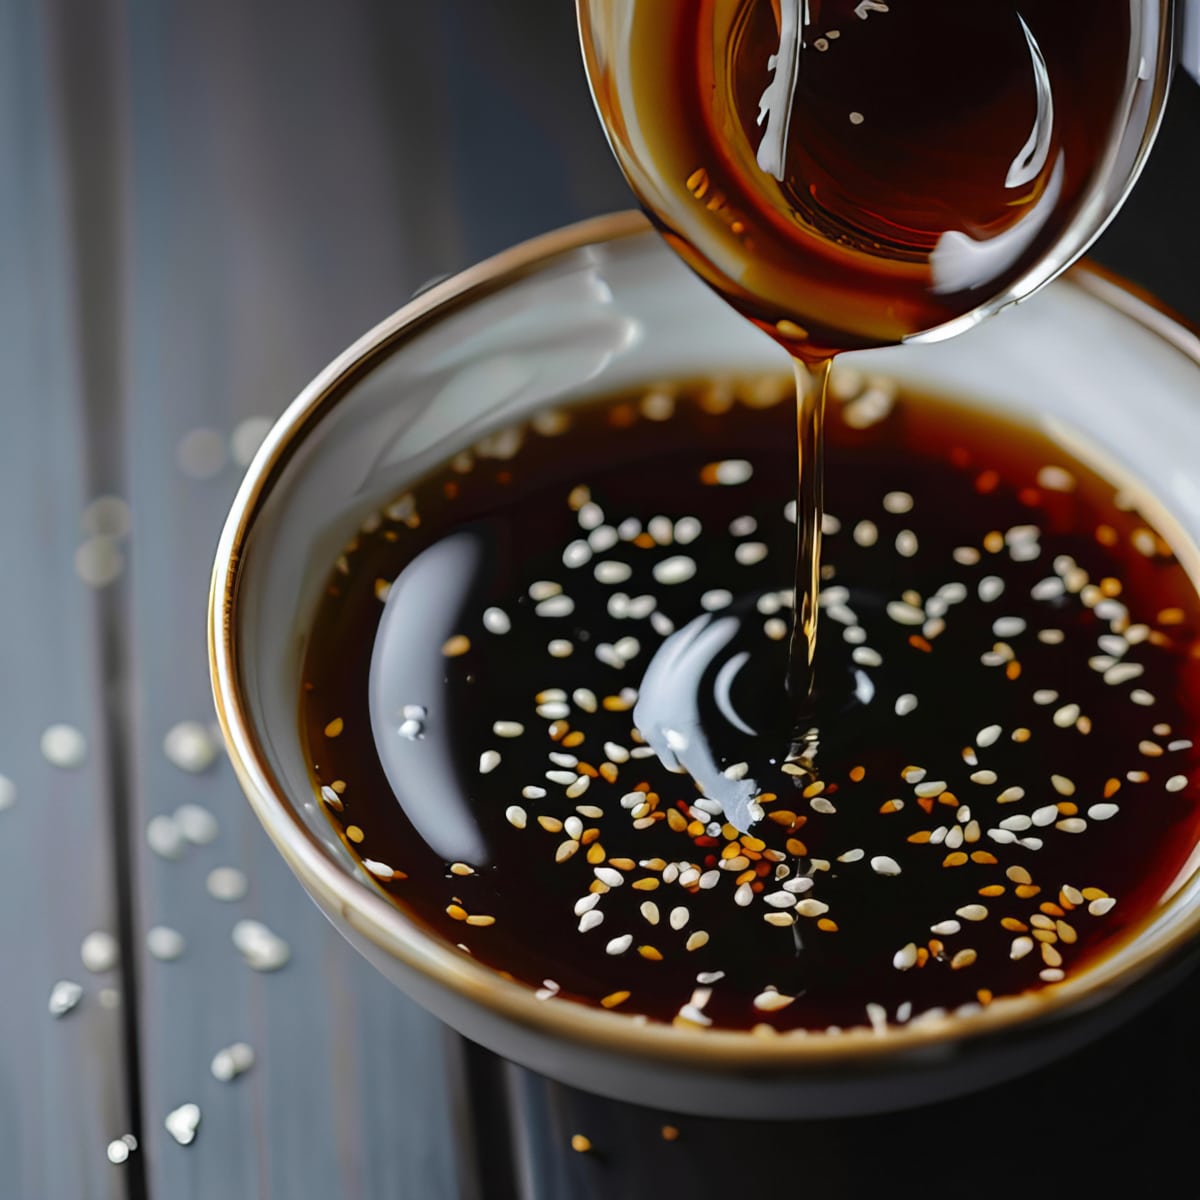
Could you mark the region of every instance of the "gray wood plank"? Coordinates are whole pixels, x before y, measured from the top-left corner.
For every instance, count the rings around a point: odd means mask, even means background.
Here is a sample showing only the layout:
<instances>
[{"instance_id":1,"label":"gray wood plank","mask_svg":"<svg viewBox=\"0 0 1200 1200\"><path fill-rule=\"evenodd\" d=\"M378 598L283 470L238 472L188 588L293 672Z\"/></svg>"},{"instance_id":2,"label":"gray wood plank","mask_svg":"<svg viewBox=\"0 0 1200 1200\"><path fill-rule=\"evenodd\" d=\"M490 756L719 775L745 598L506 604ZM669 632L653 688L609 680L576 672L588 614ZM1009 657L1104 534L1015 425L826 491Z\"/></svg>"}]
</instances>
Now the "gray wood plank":
<instances>
[{"instance_id":1,"label":"gray wood plank","mask_svg":"<svg viewBox=\"0 0 1200 1200\"><path fill-rule=\"evenodd\" d=\"M231 464L206 480L186 477L175 460L180 440L197 427L227 435L243 417L275 414L321 365L428 277L583 213L562 164L580 156L572 141L581 121L592 134L595 171L625 201L584 90L569 12L552 22L577 92L569 115L560 110L561 66L531 92L522 81L532 52L510 32L502 56L489 56L488 28L459 41L449 8L463 21L477 5L411 6L377 2L292 4L267 0L251 6L192 2L131 9L127 48L130 222L125 270L127 393L125 448L133 507L134 796L139 825L188 801L205 805L221 822L217 840L172 863L137 845L138 926L169 925L187 937L187 953L175 963L141 957L140 1026L150 1194L178 1200L224 1195L299 1198L331 1195L439 1198L484 1194L474 1175L469 1097L458 1042L369 969L319 917L259 829L224 762L200 775L185 775L163 758L162 736L178 720L211 718L203 635L209 557L240 472ZM230 940L231 926L242 915L263 920L292 945L292 963L277 974L256 975L242 964ZM529 141L529 116L547 113L544 136L513 189L489 183L499 133L514 150ZM208 1073L213 1052L239 1039L251 1043L258 1058L252 1071L230 1085ZM205 894L205 875L214 865L237 865L252 881L246 900L222 906ZM173 1145L161 1126L165 1113L188 1100L204 1114L195 1144Z\"/></svg>"},{"instance_id":2,"label":"gray wood plank","mask_svg":"<svg viewBox=\"0 0 1200 1200\"><path fill-rule=\"evenodd\" d=\"M116 970L93 976L80 963L80 943L92 930L120 933L113 800L108 628L120 586L106 594L92 592L78 579L71 560L83 537L80 516L95 493L112 486L111 473L88 436L87 409L105 365L97 359L78 304L82 277L92 269L79 238L77 206L87 187L67 149L76 131L60 102L63 63L48 13L31 3L0 6L0 358L5 370L0 425L0 558L10 570L0 599L0 770L16 787L16 801L0 818L0 1196L47 1199L138 1195L136 1158L122 1167L108 1164L105 1145L134 1127L121 976ZM87 760L76 770L56 769L38 751L43 729L61 721L76 727L88 738ZM46 1012L51 986L58 979L76 980L87 989L78 1009L56 1022Z\"/></svg>"}]
</instances>

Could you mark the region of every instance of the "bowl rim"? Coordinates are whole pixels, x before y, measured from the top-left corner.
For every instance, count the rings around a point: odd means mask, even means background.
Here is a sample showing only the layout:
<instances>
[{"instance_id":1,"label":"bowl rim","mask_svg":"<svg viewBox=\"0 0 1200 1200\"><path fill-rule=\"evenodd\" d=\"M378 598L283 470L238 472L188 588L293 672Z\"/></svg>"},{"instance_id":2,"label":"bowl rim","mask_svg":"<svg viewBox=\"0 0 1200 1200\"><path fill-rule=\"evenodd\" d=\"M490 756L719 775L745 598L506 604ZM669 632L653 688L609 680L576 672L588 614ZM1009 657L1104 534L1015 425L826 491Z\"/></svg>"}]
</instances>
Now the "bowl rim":
<instances>
[{"instance_id":1,"label":"bowl rim","mask_svg":"<svg viewBox=\"0 0 1200 1200\"><path fill-rule=\"evenodd\" d=\"M1076 977L992 1002L971 1014L932 1016L877 1032L866 1024L837 1033L715 1030L656 1023L570 1001L538 1000L532 986L509 980L451 946L338 863L304 821L270 766L241 686L241 581L254 524L294 455L352 387L404 341L451 312L589 247L653 235L653 226L639 211L626 211L593 218L537 236L429 287L368 331L328 365L299 393L274 425L243 478L220 536L213 568L208 614L210 672L216 708L230 760L248 801L279 852L313 897L382 953L503 1020L556 1039L601 1051L690 1064L704 1070L778 1072L852 1064L862 1068L933 1046L969 1042L1020 1026L1031 1027L1096 1003L1125 988L1177 954L1200 933L1200 905L1174 929L1123 947L1119 970L1108 957ZM1080 263L1065 279L1155 334L1200 366L1200 337L1186 322L1145 292L1093 263Z\"/></svg>"}]
</instances>

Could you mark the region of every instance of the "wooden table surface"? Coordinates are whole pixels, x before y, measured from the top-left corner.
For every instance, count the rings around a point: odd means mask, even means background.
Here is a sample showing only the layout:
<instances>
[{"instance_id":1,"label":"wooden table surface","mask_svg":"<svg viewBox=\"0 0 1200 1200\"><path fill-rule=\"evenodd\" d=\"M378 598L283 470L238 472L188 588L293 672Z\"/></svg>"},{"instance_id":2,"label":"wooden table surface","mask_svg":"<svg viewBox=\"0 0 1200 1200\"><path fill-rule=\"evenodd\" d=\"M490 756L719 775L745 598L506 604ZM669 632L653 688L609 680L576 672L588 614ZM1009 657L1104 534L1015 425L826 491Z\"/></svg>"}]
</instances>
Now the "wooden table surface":
<instances>
[{"instance_id":1,"label":"wooden table surface","mask_svg":"<svg viewBox=\"0 0 1200 1200\"><path fill-rule=\"evenodd\" d=\"M1200 979L1196 975L1136 1022L1038 1075L952 1103L883 1118L770 1125L676 1118L583 1095L511 1066L455 1037L380 978L325 923L266 840L222 758L202 773L184 772L164 755L163 736L180 721L212 722L203 619L212 550L241 469L229 439L249 418L274 416L321 365L426 281L552 226L630 204L594 118L579 64L571 6L563 0L240 0L3 0L0 22L0 558L9 571L0 602L0 1200L414 1198L720 1196L785 1190L819 1197L1120 1195L1135 1180L1143 1191L1197 1195L1190 1140L1197 1115ZM1200 318L1200 239L1192 218L1200 190L1200 89L1180 81L1151 168L1097 254L1192 317ZM88 505L105 494L128 501L133 526L115 541L124 569L106 586L88 586L77 571ZM147 846L146 823L187 803L203 804L220 822L217 838L168 861ZM290 943L291 962L273 974L250 971L230 940L235 921L261 919ZM85 735L87 752L76 768L50 765L39 746L44 729L65 722ZM118 936L120 965L97 975L81 963L81 942L93 930ZM254 1047L254 1068L231 1083L213 1078L213 1053L239 1040ZM239 902L213 900L205 878L218 865L245 871L250 891ZM183 1147L163 1127L167 1113L187 1102L202 1112L195 1142ZM160 924L184 935L183 956L164 962L146 952L146 931ZM55 1020L46 1007L56 980L83 985L79 1007ZM126 1133L139 1139L127 1162L110 1164L105 1147ZM593 1154L571 1152L574 1132L591 1137ZM667 1120L682 1130L673 1144L660 1137Z\"/></svg>"}]
</instances>

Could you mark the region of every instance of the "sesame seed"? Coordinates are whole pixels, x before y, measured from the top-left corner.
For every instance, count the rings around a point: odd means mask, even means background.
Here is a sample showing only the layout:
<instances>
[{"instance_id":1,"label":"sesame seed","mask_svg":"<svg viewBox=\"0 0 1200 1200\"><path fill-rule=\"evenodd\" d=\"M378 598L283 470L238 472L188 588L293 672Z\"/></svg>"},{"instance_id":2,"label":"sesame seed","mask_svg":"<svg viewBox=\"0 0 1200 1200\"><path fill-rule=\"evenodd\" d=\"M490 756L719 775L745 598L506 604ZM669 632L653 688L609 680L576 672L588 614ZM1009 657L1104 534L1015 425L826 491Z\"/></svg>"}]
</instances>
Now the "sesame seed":
<instances>
[{"instance_id":1,"label":"sesame seed","mask_svg":"<svg viewBox=\"0 0 1200 1200\"><path fill-rule=\"evenodd\" d=\"M632 944L633 938L631 934L624 934L609 941L604 949L607 955L614 956L618 956L626 952Z\"/></svg>"},{"instance_id":2,"label":"sesame seed","mask_svg":"<svg viewBox=\"0 0 1200 1200\"><path fill-rule=\"evenodd\" d=\"M1106 914L1114 908L1116 904L1116 900L1111 897L1100 897L1089 902L1088 907L1088 911L1090 915L1098 917Z\"/></svg>"},{"instance_id":3,"label":"sesame seed","mask_svg":"<svg viewBox=\"0 0 1200 1200\"><path fill-rule=\"evenodd\" d=\"M964 948L956 953L951 960L950 967L954 970L958 970L963 969L972 965L976 962L978 956L976 950L969 948Z\"/></svg>"},{"instance_id":4,"label":"sesame seed","mask_svg":"<svg viewBox=\"0 0 1200 1200\"><path fill-rule=\"evenodd\" d=\"M1177 792L1182 790L1187 787L1188 781L1187 776L1181 774L1177 774L1170 777L1166 782L1165 787L1168 792Z\"/></svg>"},{"instance_id":5,"label":"sesame seed","mask_svg":"<svg viewBox=\"0 0 1200 1200\"><path fill-rule=\"evenodd\" d=\"M1013 960L1020 960L1029 954L1034 949L1034 942L1032 938L1022 935L1013 939L1010 948L1010 958Z\"/></svg>"},{"instance_id":6,"label":"sesame seed","mask_svg":"<svg viewBox=\"0 0 1200 1200\"><path fill-rule=\"evenodd\" d=\"M753 1005L757 1010L765 1012L774 1012L782 1010L794 1002L795 997L783 995L774 988L768 988L754 997Z\"/></svg>"},{"instance_id":7,"label":"sesame seed","mask_svg":"<svg viewBox=\"0 0 1200 1200\"><path fill-rule=\"evenodd\" d=\"M147 931L146 940L147 949L152 956L162 961L170 961L180 958L184 952L186 945L183 935L171 928L164 926L155 926Z\"/></svg>"},{"instance_id":8,"label":"sesame seed","mask_svg":"<svg viewBox=\"0 0 1200 1200\"><path fill-rule=\"evenodd\" d=\"M895 711L898 716L904 716L913 712L918 707L918 701L916 696L910 693L906 693L898 697L895 703Z\"/></svg>"},{"instance_id":9,"label":"sesame seed","mask_svg":"<svg viewBox=\"0 0 1200 1200\"><path fill-rule=\"evenodd\" d=\"M80 954L83 965L89 972L102 973L115 969L119 960L119 946L115 936L103 931L94 931L86 936L81 946Z\"/></svg>"},{"instance_id":10,"label":"sesame seed","mask_svg":"<svg viewBox=\"0 0 1200 1200\"><path fill-rule=\"evenodd\" d=\"M973 921L981 921L987 918L988 911L985 906L978 904L970 904L956 910L956 915L966 920Z\"/></svg>"},{"instance_id":11,"label":"sesame seed","mask_svg":"<svg viewBox=\"0 0 1200 1200\"><path fill-rule=\"evenodd\" d=\"M876 525L868 520L863 520L857 523L852 533L852 537L856 544L863 548L868 548L875 545L878 539L878 530Z\"/></svg>"},{"instance_id":12,"label":"sesame seed","mask_svg":"<svg viewBox=\"0 0 1200 1200\"><path fill-rule=\"evenodd\" d=\"M715 483L725 486L734 486L746 483L753 477L753 467L747 460L731 459L709 464L703 470L701 474L702 480L707 483Z\"/></svg>"},{"instance_id":13,"label":"sesame seed","mask_svg":"<svg viewBox=\"0 0 1200 1200\"><path fill-rule=\"evenodd\" d=\"M940 936L950 936L960 932L961 926L959 922L952 919L947 919L939 922L931 926L931 932Z\"/></svg>"},{"instance_id":14,"label":"sesame seed","mask_svg":"<svg viewBox=\"0 0 1200 1200\"><path fill-rule=\"evenodd\" d=\"M905 529L900 531L896 536L894 545L897 553L902 557L911 558L918 554L919 546L917 536L913 531Z\"/></svg>"},{"instance_id":15,"label":"sesame seed","mask_svg":"<svg viewBox=\"0 0 1200 1200\"><path fill-rule=\"evenodd\" d=\"M889 601L886 607L886 611L889 618L898 624L909 626L921 625L925 618L925 613L919 608L911 604L901 601Z\"/></svg>"},{"instance_id":16,"label":"sesame seed","mask_svg":"<svg viewBox=\"0 0 1200 1200\"><path fill-rule=\"evenodd\" d=\"M598 926L604 921L604 914L598 909L593 909L583 913L578 924L578 932L585 933Z\"/></svg>"},{"instance_id":17,"label":"sesame seed","mask_svg":"<svg viewBox=\"0 0 1200 1200\"><path fill-rule=\"evenodd\" d=\"M441 648L442 654L446 657L460 657L469 651L471 644L469 638L462 634L458 634L451 637L444 642Z\"/></svg>"},{"instance_id":18,"label":"sesame seed","mask_svg":"<svg viewBox=\"0 0 1200 1200\"><path fill-rule=\"evenodd\" d=\"M1072 703L1063 706L1055 711L1052 718L1054 725L1060 728L1068 728L1076 722L1080 715L1081 710L1079 704Z\"/></svg>"},{"instance_id":19,"label":"sesame seed","mask_svg":"<svg viewBox=\"0 0 1200 1200\"><path fill-rule=\"evenodd\" d=\"M480 757L479 764L479 773L485 775L491 773L501 762L501 756L497 750L490 749L483 752Z\"/></svg>"},{"instance_id":20,"label":"sesame seed","mask_svg":"<svg viewBox=\"0 0 1200 1200\"><path fill-rule=\"evenodd\" d=\"M693 577L696 572L696 562L688 556L673 556L654 565L653 575L657 582L664 585L672 585L685 582Z\"/></svg>"},{"instance_id":21,"label":"sesame seed","mask_svg":"<svg viewBox=\"0 0 1200 1200\"><path fill-rule=\"evenodd\" d=\"M520 722L512 721L497 721L493 723L493 733L497 736L503 738L513 738L520 737L524 732L524 727Z\"/></svg>"},{"instance_id":22,"label":"sesame seed","mask_svg":"<svg viewBox=\"0 0 1200 1200\"><path fill-rule=\"evenodd\" d=\"M1000 726L994 724L981 729L976 736L975 741L977 746L981 748L987 748L994 744L1001 737L1002 730Z\"/></svg>"},{"instance_id":23,"label":"sesame seed","mask_svg":"<svg viewBox=\"0 0 1200 1200\"><path fill-rule=\"evenodd\" d=\"M893 965L897 970L906 971L916 964L918 956L916 944L910 942L893 955Z\"/></svg>"},{"instance_id":24,"label":"sesame seed","mask_svg":"<svg viewBox=\"0 0 1200 1200\"><path fill-rule=\"evenodd\" d=\"M244 1042L238 1042L218 1051L212 1060L210 1067L212 1075L220 1082L229 1082L252 1068L255 1062L255 1055L251 1046Z\"/></svg>"},{"instance_id":25,"label":"sesame seed","mask_svg":"<svg viewBox=\"0 0 1200 1200\"><path fill-rule=\"evenodd\" d=\"M567 545L564 550L562 556L563 565L569 569L577 569L585 565L591 559L593 552L591 547L587 541L582 539L576 539ZM507 632L506 628L496 632ZM485 627L487 622L485 612Z\"/></svg>"},{"instance_id":26,"label":"sesame seed","mask_svg":"<svg viewBox=\"0 0 1200 1200\"><path fill-rule=\"evenodd\" d=\"M565 658L570 656L573 652L574 648L573 643L566 639L552 639L547 646L547 651L550 656L556 658Z\"/></svg>"},{"instance_id":27,"label":"sesame seed","mask_svg":"<svg viewBox=\"0 0 1200 1200\"><path fill-rule=\"evenodd\" d=\"M67 1015L78 1005L83 995L83 988L77 983L67 980L60 980L55 983L51 990L48 1002L48 1010L51 1016L57 1019Z\"/></svg>"},{"instance_id":28,"label":"sesame seed","mask_svg":"<svg viewBox=\"0 0 1200 1200\"><path fill-rule=\"evenodd\" d=\"M250 886L244 872L232 867L216 867L209 872L206 878L206 889L212 898L225 902L234 902L244 898Z\"/></svg>"},{"instance_id":29,"label":"sesame seed","mask_svg":"<svg viewBox=\"0 0 1200 1200\"><path fill-rule=\"evenodd\" d=\"M693 952L705 946L709 941L709 935L706 931L700 930L692 933L688 938L685 944L686 951Z\"/></svg>"},{"instance_id":30,"label":"sesame seed","mask_svg":"<svg viewBox=\"0 0 1200 1200\"><path fill-rule=\"evenodd\" d=\"M1103 672L1103 679L1106 684L1117 686L1139 677L1144 673L1144 666L1138 663L1130 662L1124 662L1111 666Z\"/></svg>"},{"instance_id":31,"label":"sesame seed","mask_svg":"<svg viewBox=\"0 0 1200 1200\"><path fill-rule=\"evenodd\" d=\"M563 594L557 594L539 602L535 606L535 614L540 617L547 618L560 618L568 616L574 612L575 606L574 602L570 597Z\"/></svg>"},{"instance_id":32,"label":"sesame seed","mask_svg":"<svg viewBox=\"0 0 1200 1200\"><path fill-rule=\"evenodd\" d=\"M40 749L43 756L51 765L61 769L72 770L82 767L87 757L87 742L84 734L74 727L66 724L54 724L44 730L40 739Z\"/></svg>"},{"instance_id":33,"label":"sesame seed","mask_svg":"<svg viewBox=\"0 0 1200 1200\"><path fill-rule=\"evenodd\" d=\"M882 656L875 650L865 645L855 646L851 656L853 661L858 665L869 667L878 667L882 665Z\"/></svg>"},{"instance_id":34,"label":"sesame seed","mask_svg":"<svg viewBox=\"0 0 1200 1200\"><path fill-rule=\"evenodd\" d=\"M482 619L485 629L493 634L502 635L508 633L511 628L511 621L507 614L500 608L492 606L485 609Z\"/></svg>"},{"instance_id":35,"label":"sesame seed","mask_svg":"<svg viewBox=\"0 0 1200 1200\"><path fill-rule=\"evenodd\" d=\"M986 603L993 602L1003 594L1005 587L1004 581L997 576L989 575L980 580L977 591L980 600Z\"/></svg>"},{"instance_id":36,"label":"sesame seed","mask_svg":"<svg viewBox=\"0 0 1200 1200\"><path fill-rule=\"evenodd\" d=\"M592 1142L584 1135L580 1134L576 1134L571 1137L570 1143L573 1150L579 1153L586 1153L592 1150Z\"/></svg>"},{"instance_id":37,"label":"sesame seed","mask_svg":"<svg viewBox=\"0 0 1200 1200\"><path fill-rule=\"evenodd\" d=\"M895 876L901 874L901 869L896 860L888 856L881 855L873 857L870 861L870 866L877 874L885 876Z\"/></svg>"},{"instance_id":38,"label":"sesame seed","mask_svg":"<svg viewBox=\"0 0 1200 1200\"><path fill-rule=\"evenodd\" d=\"M900 515L911 511L914 503L913 498L909 493L900 491L891 491L884 495L882 503L885 510L891 514Z\"/></svg>"},{"instance_id":39,"label":"sesame seed","mask_svg":"<svg viewBox=\"0 0 1200 1200\"><path fill-rule=\"evenodd\" d=\"M741 565L755 565L765 559L769 552L768 546L761 542L744 542L737 545L734 552L735 560Z\"/></svg>"}]
</instances>

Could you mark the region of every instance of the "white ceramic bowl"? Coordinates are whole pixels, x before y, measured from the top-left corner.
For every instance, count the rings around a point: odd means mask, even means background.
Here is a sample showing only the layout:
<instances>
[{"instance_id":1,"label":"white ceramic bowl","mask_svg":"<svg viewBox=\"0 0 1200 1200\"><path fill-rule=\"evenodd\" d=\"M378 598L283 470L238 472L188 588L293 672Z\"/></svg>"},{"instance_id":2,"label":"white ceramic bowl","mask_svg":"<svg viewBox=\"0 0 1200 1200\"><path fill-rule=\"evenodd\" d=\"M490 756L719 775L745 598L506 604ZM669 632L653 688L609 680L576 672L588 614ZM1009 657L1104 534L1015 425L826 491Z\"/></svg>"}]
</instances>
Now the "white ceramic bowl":
<instances>
[{"instance_id":1,"label":"white ceramic bowl","mask_svg":"<svg viewBox=\"0 0 1200 1200\"><path fill-rule=\"evenodd\" d=\"M779 349L720 302L679 264L638 215L599 219L534 240L430 289L378 326L327 368L286 410L246 474L221 539L214 569L209 630L213 685L230 755L248 799L280 851L329 920L382 972L463 1034L523 1064L583 1088L644 1103L711 1115L832 1115L880 1110L931 1100L1019 1074L1085 1042L1164 988L1183 970L1200 925L1196 861L1134 940L1062 983L1022 997L1002 998L977 1014L895 1028L772 1038L635 1023L626 1016L565 1002L545 1002L459 953L387 900L348 854L316 801L298 728L299 679L307 626L335 556L362 519L454 452L545 405L561 406L665 376L785 370ZM1200 540L1200 485L1193 450L1200 442L1200 343L1190 332L1118 284L1085 269L1058 282L1032 300L951 342L870 352L857 358L916 387L1026 413L1068 438L1081 432L1112 467L1148 483L1164 511L1150 515L1171 532L1197 578L1193 540Z\"/></svg>"}]
</instances>

